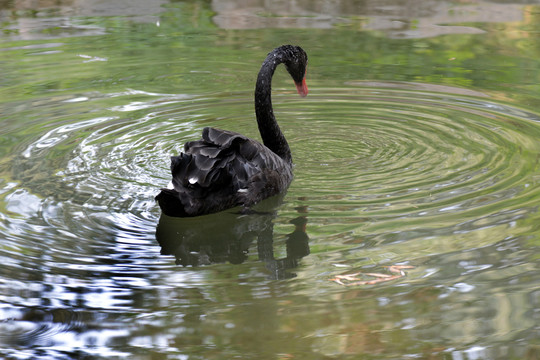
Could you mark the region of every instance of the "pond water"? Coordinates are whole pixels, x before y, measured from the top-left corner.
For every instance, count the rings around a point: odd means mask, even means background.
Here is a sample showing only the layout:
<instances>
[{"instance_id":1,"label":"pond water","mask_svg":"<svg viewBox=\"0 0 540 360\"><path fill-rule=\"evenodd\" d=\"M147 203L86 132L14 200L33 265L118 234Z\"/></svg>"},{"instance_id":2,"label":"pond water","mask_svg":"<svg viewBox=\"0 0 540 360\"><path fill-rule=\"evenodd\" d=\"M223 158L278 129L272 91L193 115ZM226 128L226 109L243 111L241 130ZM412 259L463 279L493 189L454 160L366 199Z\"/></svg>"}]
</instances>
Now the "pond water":
<instances>
[{"instance_id":1,"label":"pond water","mask_svg":"<svg viewBox=\"0 0 540 360\"><path fill-rule=\"evenodd\" d=\"M539 273L540 211L540 3L488 1L306 1L273 3L257 1L138 2L10 1L0 3L0 125L0 357L16 359L540 359L540 278ZM262 61L269 50L285 42L300 45L308 52L308 97L300 99L283 67L275 71L273 100L275 112L293 150L295 178L286 195L260 203L255 213L228 212L192 219L179 219L163 216L153 198L170 180L168 156L178 154L186 141L198 139L204 126L224 128L258 138L253 109L253 84Z\"/></svg>"}]
</instances>

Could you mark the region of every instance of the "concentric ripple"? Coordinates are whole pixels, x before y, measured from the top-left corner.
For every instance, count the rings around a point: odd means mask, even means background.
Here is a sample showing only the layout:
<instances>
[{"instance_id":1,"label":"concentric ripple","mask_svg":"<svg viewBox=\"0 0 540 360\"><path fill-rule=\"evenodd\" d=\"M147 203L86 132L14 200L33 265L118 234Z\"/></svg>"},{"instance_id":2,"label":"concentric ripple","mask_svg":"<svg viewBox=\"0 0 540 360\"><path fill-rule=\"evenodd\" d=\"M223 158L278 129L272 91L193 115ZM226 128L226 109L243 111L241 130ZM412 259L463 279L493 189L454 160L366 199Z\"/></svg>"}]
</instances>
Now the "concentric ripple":
<instances>
[{"instance_id":1,"label":"concentric ripple","mask_svg":"<svg viewBox=\"0 0 540 360\"><path fill-rule=\"evenodd\" d=\"M540 128L536 114L494 101L488 97L454 94L412 89L410 84L374 87L359 83L344 89L315 89L307 99L292 98L290 92L275 94L276 113L293 149L296 168L289 198L306 198L311 208L334 212L338 211L373 217L414 217L464 215L474 210L476 215L488 215L499 209L527 206L536 193ZM8 193L15 199L21 196L37 196L42 204L53 203L68 217L72 216L66 206L82 206L86 215L98 213L131 213L155 220L159 214L152 196L169 181L168 157L181 151L184 141L199 138L202 127L209 125L236 130L257 138L250 93L229 94L225 97L204 98L185 95L159 94L130 90L122 94L110 94L116 103L96 117L61 124L47 130L21 150L14 167L16 184ZM85 101L101 101L87 97Z\"/></svg>"},{"instance_id":2,"label":"concentric ripple","mask_svg":"<svg viewBox=\"0 0 540 360\"><path fill-rule=\"evenodd\" d=\"M482 238L481 245L528 232L528 221L538 220L540 125L538 114L484 96L459 93L458 89L446 88L441 92L417 88L408 84L368 84L358 83L342 88L313 88L306 99L294 98L291 91L276 91L274 97L275 113L291 144L295 163L295 177L275 220L277 233L290 233L285 229L300 207L307 218L307 231L311 244L332 244L339 248L351 244L390 244L411 240L411 251L429 249L424 240L444 242L449 237ZM10 180L1 184L0 194L5 205L0 231L9 245L1 249L0 256L7 279L18 279L36 291L22 289L18 280L0 281L0 300L18 307L40 309L84 306L113 312L119 308L134 312L140 305L135 301L137 290L158 291L151 279L163 277L174 263L160 256L155 231L160 212L153 198L169 180L169 156L178 154L186 141L199 138L204 125L225 128L258 138L253 114L251 92L216 95L211 97L150 93L128 89L125 93L64 100L69 111L86 102L85 108L101 108L95 112L81 112L82 118L63 119L36 130L28 143L19 144L12 156ZM26 324L18 314L17 324L7 319L0 327L16 329L16 340L51 338L60 332L72 331L70 325L56 324L51 328L35 328L39 323ZM182 283L198 282L201 277L183 275ZM475 230L490 229L488 241Z\"/></svg>"},{"instance_id":3,"label":"concentric ripple","mask_svg":"<svg viewBox=\"0 0 540 360\"><path fill-rule=\"evenodd\" d=\"M439 216L457 221L491 215L500 211L533 206L537 193L539 141L540 129L537 114L494 101L486 96L471 96L458 89L443 87L444 92L428 91L429 85L393 84L353 83L346 89L315 89L307 99L292 98L290 92L278 92L274 97L277 116L292 146L296 166L294 180L288 199L306 199L313 215L332 213L339 224L342 217L367 217L379 223L395 219L436 223ZM115 104L102 116L60 125L48 130L22 150L18 160L17 173L21 186L15 186L12 196L33 194L41 198L42 216L47 217L48 202L68 219L81 212L87 218L130 213L153 222L160 213L152 199L156 192L169 181L168 157L181 151L184 141L199 138L202 127L209 125L239 131L254 137L258 137L252 113L251 93L228 94L224 97L205 98L185 95L159 94L130 90L122 94L114 94ZM79 233L68 225L66 231ZM48 159L55 157L53 166Z\"/></svg>"},{"instance_id":4,"label":"concentric ripple","mask_svg":"<svg viewBox=\"0 0 540 360\"><path fill-rule=\"evenodd\" d=\"M481 97L381 88L360 88L341 90L324 90L310 98L312 103L302 105L298 111L309 125L291 141L300 150L296 150L296 178L291 189L297 196L307 199L313 215L319 213L324 217L333 214L338 222L366 217L379 228L393 229L397 220L402 230L422 224L433 228L451 222L457 224L481 217L497 218L496 213L535 207L538 197L538 155L540 151L538 115ZM324 118L314 124L308 119L324 107ZM373 227L366 226L363 231L372 232Z\"/></svg>"}]
</instances>

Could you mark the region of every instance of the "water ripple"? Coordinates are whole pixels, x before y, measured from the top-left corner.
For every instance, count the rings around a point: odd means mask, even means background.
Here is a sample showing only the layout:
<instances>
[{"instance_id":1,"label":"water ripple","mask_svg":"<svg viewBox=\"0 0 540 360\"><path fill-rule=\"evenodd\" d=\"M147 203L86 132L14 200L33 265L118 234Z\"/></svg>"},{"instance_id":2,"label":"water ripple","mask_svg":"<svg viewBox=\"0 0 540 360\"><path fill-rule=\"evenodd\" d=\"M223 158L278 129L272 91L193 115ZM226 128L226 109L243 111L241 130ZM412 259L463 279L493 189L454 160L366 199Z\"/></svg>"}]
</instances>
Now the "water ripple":
<instances>
[{"instance_id":1,"label":"water ripple","mask_svg":"<svg viewBox=\"0 0 540 360\"><path fill-rule=\"evenodd\" d=\"M536 113L494 100L484 94L461 93L445 87L443 92L412 88L410 84L384 86L380 84L352 83L345 88L313 88L308 99L291 98L291 92L277 90L274 97L276 115L291 144L295 163L295 178L275 221L276 234L290 234L290 223L302 207L311 244L334 249L305 258L306 263L318 258L333 266L356 266L367 260L362 250L373 248L370 261L404 261L399 244L407 241L408 258L486 246L525 234L537 228L539 189L540 117ZM0 193L5 204L0 231L7 243L0 250L4 280L0 281L0 301L9 305L0 316L0 334L0 343L58 343L58 334L76 334L79 314L66 312L69 322L56 321L49 311L73 308L97 309L106 314L143 308L138 292L158 291L171 283L187 287L204 283L204 273L170 272L174 261L161 255L154 236L160 212L153 198L169 180L169 156L181 152L184 142L199 138L203 126L226 128L258 139L250 91L209 97L150 93L134 90L113 94L81 94L65 104L73 109L84 103L100 104L101 112L86 112L84 105L78 121L59 120L40 129L14 152L10 179L0 184ZM464 275L494 271L488 264L464 266ZM44 320L24 320L27 312L14 308L35 309ZM447 291L463 291L465 282L458 282Z\"/></svg>"},{"instance_id":2,"label":"water ripple","mask_svg":"<svg viewBox=\"0 0 540 360\"><path fill-rule=\"evenodd\" d=\"M533 205L526 199L534 199L538 192L536 188L538 163L537 156L540 147L536 139L540 134L538 125L528 119L538 119L537 115L510 106L493 103L485 99L471 99L449 94L426 94L396 90L378 90L360 89L356 92L344 93L324 102L326 122L333 124L323 129L314 125L291 142L304 149L311 147L312 151L296 152L297 174L292 188L311 202L315 211L339 206L341 210L348 210L361 216L363 212L372 217L377 216L379 221L397 216L402 217L435 216L455 214L464 219L474 211L474 216L491 214L514 204L523 207ZM317 112L323 105L314 106L310 103L301 109L311 112ZM323 101L316 94L312 102Z\"/></svg>"},{"instance_id":3,"label":"water ripple","mask_svg":"<svg viewBox=\"0 0 540 360\"><path fill-rule=\"evenodd\" d=\"M409 83L374 84L353 82L345 89L315 89L307 99L291 99L288 93L276 93L276 113L292 145L296 165L294 182L290 191L291 198L304 198L310 205L312 216L339 211L342 216L367 216L380 222L400 218L428 218L456 215L465 219L497 213L503 209L532 206L529 200L535 198L538 166L537 155L540 146L536 140L540 134L537 114L489 99L485 94L464 94L445 86L442 92L428 92L425 86L416 89ZM87 221L95 213L121 214L127 212L156 220L158 213L152 196L169 181L168 157L181 151L184 142L198 137L203 126L210 125L236 130L257 138L250 95L242 93L213 98L151 93L130 89L125 92L107 96L116 99L108 114L57 126L47 131L22 149L16 178L25 185L7 196L8 208L22 216L42 208L42 216L50 225L59 213ZM63 162L40 167L40 160L46 162L53 154ZM101 101L105 96L88 96L89 101ZM24 210L18 205L22 202L33 205Z\"/></svg>"}]
</instances>

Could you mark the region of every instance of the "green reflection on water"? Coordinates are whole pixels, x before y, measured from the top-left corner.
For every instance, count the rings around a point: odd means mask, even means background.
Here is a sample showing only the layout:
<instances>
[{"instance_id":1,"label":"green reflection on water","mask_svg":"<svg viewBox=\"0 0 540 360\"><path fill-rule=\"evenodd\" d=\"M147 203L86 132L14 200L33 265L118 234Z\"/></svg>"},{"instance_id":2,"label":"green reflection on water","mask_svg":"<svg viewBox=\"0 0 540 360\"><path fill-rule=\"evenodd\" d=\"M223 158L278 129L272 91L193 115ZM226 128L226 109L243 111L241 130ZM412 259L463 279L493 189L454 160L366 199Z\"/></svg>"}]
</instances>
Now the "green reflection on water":
<instances>
[{"instance_id":1,"label":"green reflection on water","mask_svg":"<svg viewBox=\"0 0 540 360\"><path fill-rule=\"evenodd\" d=\"M169 4L157 23L138 23L122 17L74 17L72 31L51 27L37 32L50 37L44 40L12 40L13 32L2 34L0 93L0 156L2 233L11 241L2 244L2 258L11 262L4 278L37 287L58 286L58 293L40 289L28 294L9 283L0 289L1 301L14 307L67 308L103 315L110 324L90 315L83 316L81 331L128 328L127 334L103 335L108 347L133 354L172 358L179 354L195 358L396 358L409 354L422 358L449 358L453 350L463 354L474 345L488 349L479 358L501 358L504 347L515 358L536 351L535 323L538 232L538 123L531 119L539 102L539 49L536 42L538 7L526 6L522 23L466 24L484 30L485 34L449 35L418 39L388 39L383 32L361 30L362 19L328 29L274 29L222 30L215 25L207 2ZM298 43L308 50L310 98L296 99L285 71L278 71L274 80L276 112L290 140L297 163L295 180L274 222L274 251L277 259L286 253L285 237L294 228L290 223L304 206L311 253L300 261L293 280L271 281L253 242L248 249L247 262L186 269L172 266L174 260L158 256L157 244L145 238L138 242L115 238L110 223L98 220L112 213L148 213L152 223L140 230L151 238L159 214L150 197L167 182L167 155L179 152L183 142L198 137L202 126L219 126L257 137L251 99L255 76L266 53L280 43ZM335 273L359 268L381 272L380 265L404 261L416 265L405 280L369 288L341 288L327 280ZM433 178L418 182L427 167L444 161L453 166L440 179L455 182L438 189ZM87 292L96 298L101 278L111 280L104 292L125 306L116 308L74 294ZM472 195L454 174L485 156L486 162L467 175L478 181ZM389 169L396 170L396 181L383 190L376 187L381 172L388 178ZM485 105L509 105L526 115L481 108ZM407 144L407 136L430 139L427 133L439 135L419 144ZM417 179L399 178L406 167L416 169ZM481 174L488 167L501 168L496 177ZM463 211L448 210L457 203L466 204ZM118 227L117 231L138 234L137 230ZM418 84L449 86L436 90ZM388 193L394 200L386 207Z\"/></svg>"}]
</instances>

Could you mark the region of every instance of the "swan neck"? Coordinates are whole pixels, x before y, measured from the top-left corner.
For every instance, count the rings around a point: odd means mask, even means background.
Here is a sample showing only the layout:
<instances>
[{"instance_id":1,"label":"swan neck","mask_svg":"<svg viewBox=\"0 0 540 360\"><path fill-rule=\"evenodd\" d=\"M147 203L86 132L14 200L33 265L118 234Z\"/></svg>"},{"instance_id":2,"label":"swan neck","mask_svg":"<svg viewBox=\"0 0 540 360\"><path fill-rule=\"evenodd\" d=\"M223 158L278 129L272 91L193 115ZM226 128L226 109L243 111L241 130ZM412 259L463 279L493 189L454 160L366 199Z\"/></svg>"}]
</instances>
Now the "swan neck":
<instances>
[{"instance_id":1,"label":"swan neck","mask_svg":"<svg viewBox=\"0 0 540 360\"><path fill-rule=\"evenodd\" d=\"M255 91L255 107L258 126L264 145L287 162L292 163L291 151L287 142L274 116L271 98L271 81L276 67L284 61L280 55L273 52L269 54L263 63L258 76Z\"/></svg>"}]
</instances>

